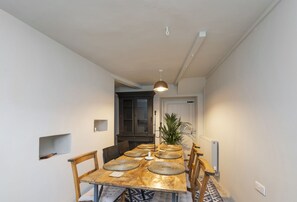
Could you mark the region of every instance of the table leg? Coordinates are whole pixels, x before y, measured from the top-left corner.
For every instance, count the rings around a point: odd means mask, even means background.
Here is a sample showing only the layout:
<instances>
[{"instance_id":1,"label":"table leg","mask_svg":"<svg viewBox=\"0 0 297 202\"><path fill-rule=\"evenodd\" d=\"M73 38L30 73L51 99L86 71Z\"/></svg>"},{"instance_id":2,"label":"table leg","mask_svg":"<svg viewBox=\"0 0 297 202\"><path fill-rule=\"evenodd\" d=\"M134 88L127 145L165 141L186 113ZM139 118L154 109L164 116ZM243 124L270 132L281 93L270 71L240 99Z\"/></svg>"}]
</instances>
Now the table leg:
<instances>
[{"instance_id":1,"label":"table leg","mask_svg":"<svg viewBox=\"0 0 297 202\"><path fill-rule=\"evenodd\" d=\"M172 202L178 202L178 193L172 193Z\"/></svg>"},{"instance_id":2,"label":"table leg","mask_svg":"<svg viewBox=\"0 0 297 202\"><path fill-rule=\"evenodd\" d=\"M98 184L94 184L94 202L99 202L98 191Z\"/></svg>"}]
</instances>

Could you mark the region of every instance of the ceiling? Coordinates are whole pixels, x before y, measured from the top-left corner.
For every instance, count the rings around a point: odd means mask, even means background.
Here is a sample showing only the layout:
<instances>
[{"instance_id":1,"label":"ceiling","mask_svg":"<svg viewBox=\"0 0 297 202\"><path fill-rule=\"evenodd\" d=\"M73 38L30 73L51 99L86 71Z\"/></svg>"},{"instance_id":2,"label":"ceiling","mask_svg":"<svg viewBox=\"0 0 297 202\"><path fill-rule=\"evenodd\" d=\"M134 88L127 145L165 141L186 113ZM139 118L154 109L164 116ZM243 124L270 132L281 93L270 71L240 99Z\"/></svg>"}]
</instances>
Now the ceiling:
<instances>
[{"instance_id":1,"label":"ceiling","mask_svg":"<svg viewBox=\"0 0 297 202\"><path fill-rule=\"evenodd\" d=\"M116 75L136 83L143 85L153 84L159 77L158 69L163 68L163 79L170 83L174 83L190 50L199 31L207 31L207 36L189 66L183 74L183 78L194 77L205 77L207 74L247 31L268 7L272 4L274 0L25 0L0 0L0 8L11 14L84 57L101 66ZM169 27L170 35L165 36L165 26Z\"/></svg>"}]
</instances>

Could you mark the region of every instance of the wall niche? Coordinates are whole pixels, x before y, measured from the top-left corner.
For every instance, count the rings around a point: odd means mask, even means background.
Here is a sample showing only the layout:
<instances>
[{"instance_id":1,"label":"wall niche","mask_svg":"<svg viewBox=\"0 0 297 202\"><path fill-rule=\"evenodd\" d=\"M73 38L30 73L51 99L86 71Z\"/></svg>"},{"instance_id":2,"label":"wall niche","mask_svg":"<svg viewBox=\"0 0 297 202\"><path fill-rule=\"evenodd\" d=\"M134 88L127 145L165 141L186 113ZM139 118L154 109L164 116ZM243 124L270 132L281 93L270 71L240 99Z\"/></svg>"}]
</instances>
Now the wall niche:
<instances>
[{"instance_id":1,"label":"wall niche","mask_svg":"<svg viewBox=\"0 0 297 202\"><path fill-rule=\"evenodd\" d=\"M48 159L56 155L60 155L69 153L71 150L71 134L69 133L67 134L61 134L49 136L41 137L39 139L39 159L41 160Z\"/></svg>"},{"instance_id":2,"label":"wall niche","mask_svg":"<svg viewBox=\"0 0 297 202\"><path fill-rule=\"evenodd\" d=\"M94 132L107 131L108 127L108 121L106 120L94 120Z\"/></svg>"}]
</instances>

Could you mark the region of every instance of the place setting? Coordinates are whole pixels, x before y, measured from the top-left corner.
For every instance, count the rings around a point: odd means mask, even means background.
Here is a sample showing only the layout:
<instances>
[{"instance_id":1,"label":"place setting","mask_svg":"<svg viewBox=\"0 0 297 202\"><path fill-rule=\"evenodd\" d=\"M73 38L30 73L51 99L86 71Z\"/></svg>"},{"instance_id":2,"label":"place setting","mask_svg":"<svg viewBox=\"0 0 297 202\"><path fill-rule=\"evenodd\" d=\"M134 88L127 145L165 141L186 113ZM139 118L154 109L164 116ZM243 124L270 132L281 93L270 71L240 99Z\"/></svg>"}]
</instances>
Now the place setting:
<instances>
[{"instance_id":1,"label":"place setting","mask_svg":"<svg viewBox=\"0 0 297 202\"><path fill-rule=\"evenodd\" d=\"M144 157L148 155L148 152L150 152L150 150L134 149L136 150L131 150L124 153L125 156L132 157Z\"/></svg>"},{"instance_id":2,"label":"place setting","mask_svg":"<svg viewBox=\"0 0 297 202\"><path fill-rule=\"evenodd\" d=\"M174 162L166 162L154 161L148 166L148 170L153 173L164 175L176 175L181 174L185 172L185 168L184 165Z\"/></svg>"},{"instance_id":3,"label":"place setting","mask_svg":"<svg viewBox=\"0 0 297 202\"><path fill-rule=\"evenodd\" d=\"M136 147L139 149L155 149L158 147L154 144L141 144Z\"/></svg>"},{"instance_id":4,"label":"place setting","mask_svg":"<svg viewBox=\"0 0 297 202\"><path fill-rule=\"evenodd\" d=\"M182 157L183 156L179 153L181 152L168 152L163 150L159 150L155 155L157 157L163 159L177 159Z\"/></svg>"},{"instance_id":5,"label":"place setting","mask_svg":"<svg viewBox=\"0 0 297 202\"><path fill-rule=\"evenodd\" d=\"M139 167L140 163L138 160L128 159L117 159L110 161L102 166L105 170L116 171L126 171L134 169L138 167Z\"/></svg>"},{"instance_id":6,"label":"place setting","mask_svg":"<svg viewBox=\"0 0 297 202\"><path fill-rule=\"evenodd\" d=\"M180 145L169 145L164 144L160 145L159 149L161 150L170 151L178 151L182 150L182 146Z\"/></svg>"}]
</instances>

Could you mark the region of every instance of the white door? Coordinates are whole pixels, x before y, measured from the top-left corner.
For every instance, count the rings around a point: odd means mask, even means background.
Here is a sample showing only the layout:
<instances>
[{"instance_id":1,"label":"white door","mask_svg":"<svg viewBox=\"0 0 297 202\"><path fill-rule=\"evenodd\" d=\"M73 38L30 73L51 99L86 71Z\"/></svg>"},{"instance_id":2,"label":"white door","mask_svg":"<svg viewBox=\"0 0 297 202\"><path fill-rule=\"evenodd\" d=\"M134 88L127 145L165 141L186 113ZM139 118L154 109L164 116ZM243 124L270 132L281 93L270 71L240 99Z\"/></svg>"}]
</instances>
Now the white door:
<instances>
[{"instance_id":1,"label":"white door","mask_svg":"<svg viewBox=\"0 0 297 202\"><path fill-rule=\"evenodd\" d=\"M162 107L161 115L162 117L160 119L163 125L164 121L164 117L165 113L170 113L168 114L174 113L178 115L178 117L180 117L182 122L186 122L190 123L190 127L185 131L185 135L183 137L183 144L184 150L189 151L191 148L193 142L196 138L196 98L190 97L188 98L166 98L162 99L161 103Z\"/></svg>"}]
</instances>

